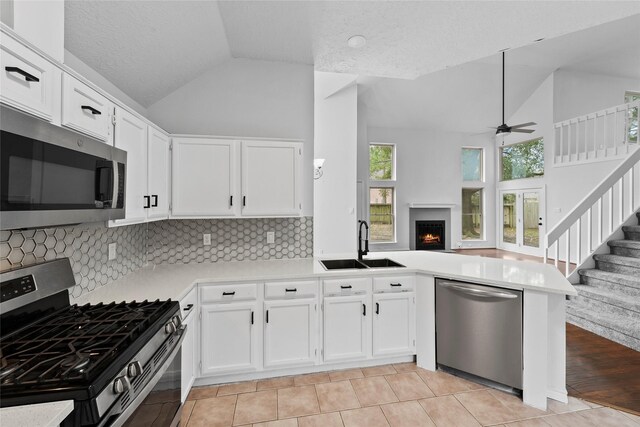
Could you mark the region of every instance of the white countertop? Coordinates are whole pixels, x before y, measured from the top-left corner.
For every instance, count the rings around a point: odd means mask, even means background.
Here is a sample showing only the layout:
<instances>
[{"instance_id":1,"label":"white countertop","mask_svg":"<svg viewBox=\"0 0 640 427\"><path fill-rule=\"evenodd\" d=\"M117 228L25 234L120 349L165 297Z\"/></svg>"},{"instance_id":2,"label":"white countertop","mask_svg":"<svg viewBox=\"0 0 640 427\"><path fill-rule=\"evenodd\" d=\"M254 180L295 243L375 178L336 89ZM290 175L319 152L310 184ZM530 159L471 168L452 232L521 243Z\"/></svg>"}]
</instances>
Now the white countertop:
<instances>
[{"instance_id":1,"label":"white countertop","mask_svg":"<svg viewBox=\"0 0 640 427\"><path fill-rule=\"evenodd\" d=\"M406 268L326 271L317 259L306 259L226 262L193 264L170 264L145 267L114 282L76 298L72 302L80 304L117 301L182 299L196 283L215 283L275 280L292 280L304 278L315 278L420 273L514 289L539 291L549 293L576 295L576 291L556 267L539 263L507 260L457 254L418 251L372 252L367 258L390 258L406 266Z\"/></svg>"},{"instance_id":2,"label":"white countertop","mask_svg":"<svg viewBox=\"0 0 640 427\"><path fill-rule=\"evenodd\" d=\"M0 411L0 424L4 427L56 427L71 413L74 407L73 400L62 401L2 408Z\"/></svg>"}]
</instances>

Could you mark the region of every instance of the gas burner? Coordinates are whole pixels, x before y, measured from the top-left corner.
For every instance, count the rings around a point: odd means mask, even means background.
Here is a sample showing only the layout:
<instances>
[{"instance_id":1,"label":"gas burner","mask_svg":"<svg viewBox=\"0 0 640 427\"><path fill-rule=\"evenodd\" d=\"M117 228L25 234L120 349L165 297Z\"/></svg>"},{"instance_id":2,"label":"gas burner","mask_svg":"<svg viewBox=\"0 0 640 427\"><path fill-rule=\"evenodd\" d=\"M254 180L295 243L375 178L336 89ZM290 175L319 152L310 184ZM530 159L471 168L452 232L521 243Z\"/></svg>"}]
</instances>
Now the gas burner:
<instances>
[{"instance_id":1,"label":"gas burner","mask_svg":"<svg viewBox=\"0 0 640 427\"><path fill-rule=\"evenodd\" d=\"M89 365L90 359L89 354L81 352L76 352L76 353L66 357L60 362L60 366L65 369L71 369L77 371L81 371Z\"/></svg>"},{"instance_id":2,"label":"gas burner","mask_svg":"<svg viewBox=\"0 0 640 427\"><path fill-rule=\"evenodd\" d=\"M6 365L1 367L0 368L0 380L5 378L13 373L18 369L19 365L17 364L14 364L10 365ZM3 365L4 365L4 361L3 360Z\"/></svg>"}]
</instances>

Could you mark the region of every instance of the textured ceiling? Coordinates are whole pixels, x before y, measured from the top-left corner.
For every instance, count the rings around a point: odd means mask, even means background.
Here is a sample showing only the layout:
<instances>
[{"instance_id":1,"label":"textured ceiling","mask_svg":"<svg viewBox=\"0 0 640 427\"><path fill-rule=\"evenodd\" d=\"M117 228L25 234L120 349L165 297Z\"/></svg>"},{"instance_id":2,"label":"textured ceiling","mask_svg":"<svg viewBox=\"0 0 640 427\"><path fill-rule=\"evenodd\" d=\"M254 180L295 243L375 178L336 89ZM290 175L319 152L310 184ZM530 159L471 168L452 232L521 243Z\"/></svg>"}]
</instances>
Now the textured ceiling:
<instances>
[{"instance_id":1,"label":"textured ceiling","mask_svg":"<svg viewBox=\"0 0 640 427\"><path fill-rule=\"evenodd\" d=\"M371 126L422 129L426 128L473 133L488 132L487 126L498 126L501 122L501 55L495 54L489 57L426 75L414 80L379 78L359 79L360 97L367 107L367 119ZM511 116L543 81L546 77L559 68L633 79L640 85L640 14L627 18L506 52L506 117Z\"/></svg>"},{"instance_id":2,"label":"textured ceiling","mask_svg":"<svg viewBox=\"0 0 640 427\"><path fill-rule=\"evenodd\" d=\"M363 1L220 1L220 11L225 25L231 53L235 57L311 63L320 71L346 72L354 74L413 79L425 74L485 57L504 49L527 45L541 38L551 38L631 15L640 12L640 2L593 1ZM346 43L349 36L363 34L368 40L365 47L357 50L349 48Z\"/></svg>"},{"instance_id":3,"label":"textured ceiling","mask_svg":"<svg viewBox=\"0 0 640 427\"><path fill-rule=\"evenodd\" d=\"M101 74L139 103L147 107L216 65L230 58L227 41L216 2L210 1L90 1L66 0L65 5L65 48Z\"/></svg>"}]
</instances>

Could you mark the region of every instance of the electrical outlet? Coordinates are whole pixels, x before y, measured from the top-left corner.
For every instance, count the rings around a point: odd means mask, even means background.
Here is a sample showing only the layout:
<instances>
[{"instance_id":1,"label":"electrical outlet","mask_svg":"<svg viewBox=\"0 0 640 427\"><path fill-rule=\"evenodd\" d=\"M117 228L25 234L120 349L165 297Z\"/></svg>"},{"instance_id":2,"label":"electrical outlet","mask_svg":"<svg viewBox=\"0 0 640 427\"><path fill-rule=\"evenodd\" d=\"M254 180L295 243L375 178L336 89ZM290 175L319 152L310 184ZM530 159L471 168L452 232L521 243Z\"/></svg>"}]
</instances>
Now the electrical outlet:
<instances>
[{"instance_id":1,"label":"electrical outlet","mask_svg":"<svg viewBox=\"0 0 640 427\"><path fill-rule=\"evenodd\" d=\"M268 232L267 233L267 244L271 244L275 243L275 233L272 231Z\"/></svg>"},{"instance_id":2,"label":"electrical outlet","mask_svg":"<svg viewBox=\"0 0 640 427\"><path fill-rule=\"evenodd\" d=\"M110 243L108 246L108 260L115 260L117 256L117 245L114 241L114 243Z\"/></svg>"},{"instance_id":3,"label":"electrical outlet","mask_svg":"<svg viewBox=\"0 0 640 427\"><path fill-rule=\"evenodd\" d=\"M203 245L208 246L212 245L211 244L211 234L207 233L203 234Z\"/></svg>"}]
</instances>

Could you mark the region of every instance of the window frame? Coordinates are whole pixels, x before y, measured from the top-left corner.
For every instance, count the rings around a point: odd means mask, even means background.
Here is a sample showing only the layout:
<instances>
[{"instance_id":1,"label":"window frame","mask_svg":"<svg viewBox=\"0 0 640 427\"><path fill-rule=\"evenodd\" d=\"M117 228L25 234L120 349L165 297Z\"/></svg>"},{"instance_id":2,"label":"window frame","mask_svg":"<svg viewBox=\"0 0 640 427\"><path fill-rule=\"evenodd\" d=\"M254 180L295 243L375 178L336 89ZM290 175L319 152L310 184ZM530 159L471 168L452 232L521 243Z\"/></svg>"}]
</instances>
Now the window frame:
<instances>
[{"instance_id":1,"label":"window frame","mask_svg":"<svg viewBox=\"0 0 640 427\"><path fill-rule=\"evenodd\" d=\"M546 146L545 148L544 137L540 136L532 139L505 144L499 146L497 152L498 158L498 162L499 182L501 183L514 182L526 180L539 179L543 179L546 171L545 152ZM538 175L529 177L515 178L505 180L503 174L504 170L503 165L503 149L505 148L512 147L518 145L530 143L536 141L540 141L543 147L542 170L543 170L542 175Z\"/></svg>"},{"instance_id":2,"label":"window frame","mask_svg":"<svg viewBox=\"0 0 640 427\"><path fill-rule=\"evenodd\" d=\"M470 188L475 186L476 187L481 184L484 184L486 180L485 169L485 153L484 147L470 146L461 146L460 162L463 186L466 186ZM463 154L464 150L476 150L480 152L480 180L465 180L464 177L463 158Z\"/></svg>"},{"instance_id":3,"label":"window frame","mask_svg":"<svg viewBox=\"0 0 640 427\"><path fill-rule=\"evenodd\" d=\"M397 146L395 143L373 142L368 143L368 152L367 150L369 170L371 161L370 156L370 146L388 146L392 147L392 178L390 179L378 180L372 179L370 173L368 175L368 182L366 194L367 204L366 202L367 210L366 216L368 220L369 226L371 226L371 220L370 216L371 208L371 203L370 199L371 189L384 188L389 188L393 191L392 208L393 234L392 240L385 241L379 240L370 240L370 244L375 245L382 245L397 244L397 200L398 196L397 185Z\"/></svg>"}]
</instances>

